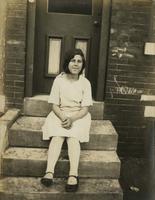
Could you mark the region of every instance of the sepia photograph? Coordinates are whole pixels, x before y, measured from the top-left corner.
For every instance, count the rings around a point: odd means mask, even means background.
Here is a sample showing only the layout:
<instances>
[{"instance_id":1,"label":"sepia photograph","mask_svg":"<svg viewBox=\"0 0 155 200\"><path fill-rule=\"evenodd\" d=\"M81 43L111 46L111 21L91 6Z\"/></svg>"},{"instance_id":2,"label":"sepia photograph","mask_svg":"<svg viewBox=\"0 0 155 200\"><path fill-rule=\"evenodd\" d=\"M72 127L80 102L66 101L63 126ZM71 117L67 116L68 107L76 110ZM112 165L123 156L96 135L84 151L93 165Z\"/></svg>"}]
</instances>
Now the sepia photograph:
<instances>
[{"instance_id":1,"label":"sepia photograph","mask_svg":"<svg viewBox=\"0 0 155 200\"><path fill-rule=\"evenodd\" d=\"M0 0L0 200L155 200L155 58L155 0Z\"/></svg>"}]
</instances>

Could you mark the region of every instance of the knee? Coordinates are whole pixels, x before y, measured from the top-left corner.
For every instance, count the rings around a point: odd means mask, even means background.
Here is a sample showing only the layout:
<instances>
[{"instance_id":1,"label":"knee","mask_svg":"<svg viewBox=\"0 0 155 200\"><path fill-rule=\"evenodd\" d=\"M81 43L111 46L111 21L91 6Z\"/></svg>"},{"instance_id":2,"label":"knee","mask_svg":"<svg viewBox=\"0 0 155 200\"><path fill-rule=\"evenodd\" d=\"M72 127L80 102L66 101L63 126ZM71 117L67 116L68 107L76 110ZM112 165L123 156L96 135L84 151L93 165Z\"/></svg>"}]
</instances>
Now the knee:
<instances>
[{"instance_id":1,"label":"knee","mask_svg":"<svg viewBox=\"0 0 155 200\"><path fill-rule=\"evenodd\" d=\"M68 140L67 141L68 147L73 146L75 147L76 146L80 147L80 143L78 139L71 137L66 139Z\"/></svg>"},{"instance_id":2,"label":"knee","mask_svg":"<svg viewBox=\"0 0 155 200\"><path fill-rule=\"evenodd\" d=\"M73 137L69 137L68 139L67 137L67 142L70 143L79 143L79 140Z\"/></svg>"},{"instance_id":3,"label":"knee","mask_svg":"<svg viewBox=\"0 0 155 200\"><path fill-rule=\"evenodd\" d=\"M64 142L64 137L55 136L51 138L53 139L51 141L57 144L60 144Z\"/></svg>"}]
</instances>

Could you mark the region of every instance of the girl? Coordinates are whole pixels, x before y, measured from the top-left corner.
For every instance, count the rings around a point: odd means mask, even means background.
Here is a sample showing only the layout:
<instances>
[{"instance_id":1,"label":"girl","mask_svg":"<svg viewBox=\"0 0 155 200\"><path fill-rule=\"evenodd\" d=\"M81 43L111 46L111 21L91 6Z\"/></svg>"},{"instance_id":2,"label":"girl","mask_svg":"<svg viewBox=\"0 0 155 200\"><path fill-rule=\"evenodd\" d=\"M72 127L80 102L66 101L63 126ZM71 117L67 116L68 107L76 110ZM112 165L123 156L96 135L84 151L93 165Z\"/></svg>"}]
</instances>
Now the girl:
<instances>
[{"instance_id":1,"label":"girl","mask_svg":"<svg viewBox=\"0 0 155 200\"><path fill-rule=\"evenodd\" d=\"M55 166L60 154L63 143L66 138L68 148L68 152L70 164L70 169L68 178L66 186L66 192L76 191L78 187L78 169L80 154L80 143L89 141L89 133L91 122L91 117L88 111L88 107L92 105L92 101L91 88L90 82L82 75L83 70L85 67L85 59L83 53L80 49L75 49L70 51L66 54L64 64L63 66L64 72L57 76L54 81L49 98L48 102L53 104L52 110L45 120L45 123L42 128L43 132L43 140L51 139L49 146L47 164L46 172L44 176L40 182L46 186L50 186L53 182L53 178Z\"/></svg>"}]
</instances>

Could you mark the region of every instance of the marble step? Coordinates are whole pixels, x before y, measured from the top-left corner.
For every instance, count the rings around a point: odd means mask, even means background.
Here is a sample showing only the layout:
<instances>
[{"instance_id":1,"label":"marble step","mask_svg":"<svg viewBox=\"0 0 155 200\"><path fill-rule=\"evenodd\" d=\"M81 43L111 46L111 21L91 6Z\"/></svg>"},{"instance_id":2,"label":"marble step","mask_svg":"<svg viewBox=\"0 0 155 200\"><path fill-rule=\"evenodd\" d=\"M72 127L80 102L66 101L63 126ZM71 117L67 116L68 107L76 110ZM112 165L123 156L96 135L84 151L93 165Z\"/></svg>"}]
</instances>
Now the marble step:
<instances>
[{"instance_id":1,"label":"marble step","mask_svg":"<svg viewBox=\"0 0 155 200\"><path fill-rule=\"evenodd\" d=\"M23 148L11 147L13 148L8 148L5 152L2 158L3 160L2 170L2 174L6 176L41 176L44 174L46 166L47 158L47 149L33 148ZM79 176L83 177L100 178L119 178L120 172L120 161L115 151L104 151L82 150L81 153L80 161L79 166ZM61 154L57 164L55 173L56 177L63 177L68 175L69 167L69 163L68 158L67 151L63 150Z\"/></svg>"},{"instance_id":2,"label":"marble step","mask_svg":"<svg viewBox=\"0 0 155 200\"><path fill-rule=\"evenodd\" d=\"M33 116L41 116L45 117L49 113L51 109L51 105L47 103L48 97L48 95L36 95L38 96L30 97L26 97L24 100L24 105L23 112L24 110L24 115ZM103 119L104 107L104 102L100 102L94 101L92 107L90 107L90 111L92 118L93 119L97 119L101 120Z\"/></svg>"},{"instance_id":3,"label":"marble step","mask_svg":"<svg viewBox=\"0 0 155 200\"><path fill-rule=\"evenodd\" d=\"M42 138L42 133L41 128L46 118L42 117L33 117L23 116L18 118L9 131L9 142L10 146L25 147L39 147L43 148L45 147L47 148L49 144L49 141L43 141ZM116 150L117 146L118 136L111 122L107 120L92 120L92 123L90 133L90 139L89 143L84 143L81 145L83 150L84 149L105 150Z\"/></svg>"},{"instance_id":4,"label":"marble step","mask_svg":"<svg viewBox=\"0 0 155 200\"><path fill-rule=\"evenodd\" d=\"M65 188L66 180L64 179L55 179L54 181L54 185L48 188L47 188L41 184L40 183L40 178L24 177L6 177L0 179L0 199L5 200L59 200L94 200L100 200L98 199L107 200L123 200L123 194L120 186L118 180L104 179L86 179L80 178L80 182L78 191L75 193L69 193L65 192Z\"/></svg>"}]
</instances>

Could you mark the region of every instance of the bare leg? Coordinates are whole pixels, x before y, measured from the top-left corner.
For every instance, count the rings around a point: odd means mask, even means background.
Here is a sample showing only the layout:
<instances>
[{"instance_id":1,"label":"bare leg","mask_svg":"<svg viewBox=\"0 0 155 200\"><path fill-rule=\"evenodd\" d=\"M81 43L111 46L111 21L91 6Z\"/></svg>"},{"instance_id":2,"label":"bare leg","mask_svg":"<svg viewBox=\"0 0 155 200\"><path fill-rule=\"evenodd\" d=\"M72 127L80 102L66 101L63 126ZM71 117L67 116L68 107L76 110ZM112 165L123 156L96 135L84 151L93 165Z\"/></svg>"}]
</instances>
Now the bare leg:
<instances>
[{"instance_id":1,"label":"bare leg","mask_svg":"<svg viewBox=\"0 0 155 200\"><path fill-rule=\"evenodd\" d=\"M80 150L81 150L79 141L75 138L70 137L72 138L67 138L68 149L68 153L70 162L70 168L69 175L79 176L78 175L78 170L79 162L80 154ZM76 178L72 177L71 176L68 180L68 184L76 184L77 182Z\"/></svg>"}]
</instances>

